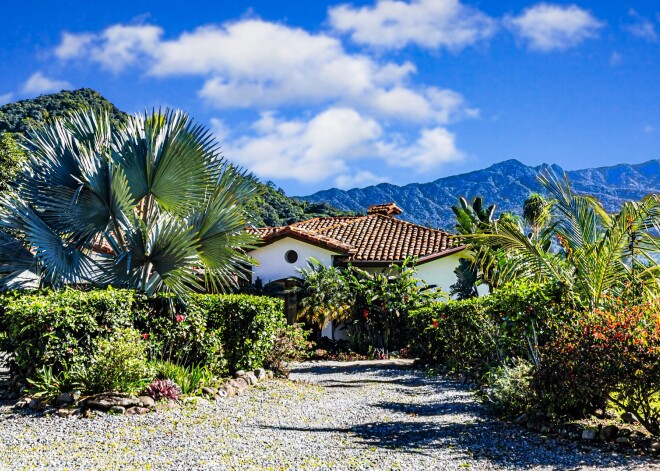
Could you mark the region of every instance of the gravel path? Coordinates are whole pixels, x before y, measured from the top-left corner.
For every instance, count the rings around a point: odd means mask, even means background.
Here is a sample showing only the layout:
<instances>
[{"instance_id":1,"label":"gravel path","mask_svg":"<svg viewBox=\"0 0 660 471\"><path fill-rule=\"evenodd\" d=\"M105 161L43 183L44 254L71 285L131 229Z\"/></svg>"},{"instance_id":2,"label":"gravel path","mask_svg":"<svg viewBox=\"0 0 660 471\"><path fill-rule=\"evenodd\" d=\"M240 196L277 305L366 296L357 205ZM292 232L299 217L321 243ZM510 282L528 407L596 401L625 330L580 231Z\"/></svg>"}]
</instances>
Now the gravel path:
<instances>
[{"instance_id":1,"label":"gravel path","mask_svg":"<svg viewBox=\"0 0 660 471\"><path fill-rule=\"evenodd\" d=\"M64 419L14 413L8 405L0 406L0 469L104 470L347 469L391 469L414 470L466 469L660 469L660 461L616 455L549 438L490 420L482 409L460 385L444 379L425 377L423 373L400 368L301 364L291 374L292 381L270 381L250 390L241 396L198 407L186 406L180 410L135 417L124 417L99 414L93 419Z\"/></svg>"}]
</instances>

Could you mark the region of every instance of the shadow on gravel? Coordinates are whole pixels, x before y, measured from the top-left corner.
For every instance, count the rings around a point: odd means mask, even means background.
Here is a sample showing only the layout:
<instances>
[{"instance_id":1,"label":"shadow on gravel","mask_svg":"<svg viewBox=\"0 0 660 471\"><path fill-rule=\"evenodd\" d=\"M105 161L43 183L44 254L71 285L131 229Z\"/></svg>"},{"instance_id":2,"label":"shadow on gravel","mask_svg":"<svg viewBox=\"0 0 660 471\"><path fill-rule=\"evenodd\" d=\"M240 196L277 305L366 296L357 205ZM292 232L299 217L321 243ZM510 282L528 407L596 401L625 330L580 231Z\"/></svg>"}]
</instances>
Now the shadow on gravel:
<instances>
[{"instance_id":1,"label":"shadow on gravel","mask_svg":"<svg viewBox=\"0 0 660 471\"><path fill-rule=\"evenodd\" d=\"M554 469L572 469L588 466L596 468L619 467L626 469L633 465L646 464L653 466L652 462L640 457L629 458L602 452L597 449L583 448L572 442L565 442L528 434L520 429L515 429L505 424L485 422L458 424L453 423L447 424L430 421L392 421L390 422L375 422L344 428L286 427L261 426L266 429L300 432L310 432L345 433L358 439L355 447L378 447L403 453L427 455L434 449L443 448L450 448L458 452L457 458L464 461L459 454L468 454L471 459L488 462L498 466L517 469L526 469L541 466L548 466Z\"/></svg>"}]
</instances>

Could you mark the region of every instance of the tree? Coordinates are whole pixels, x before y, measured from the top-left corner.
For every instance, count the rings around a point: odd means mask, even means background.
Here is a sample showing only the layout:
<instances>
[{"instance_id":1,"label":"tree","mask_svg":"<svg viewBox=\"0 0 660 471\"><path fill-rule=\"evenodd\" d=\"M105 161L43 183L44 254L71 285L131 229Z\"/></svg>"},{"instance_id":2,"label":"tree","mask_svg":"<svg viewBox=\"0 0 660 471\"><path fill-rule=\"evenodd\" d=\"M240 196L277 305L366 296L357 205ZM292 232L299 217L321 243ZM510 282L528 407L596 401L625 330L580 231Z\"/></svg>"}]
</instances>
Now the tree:
<instances>
[{"instance_id":1,"label":"tree","mask_svg":"<svg viewBox=\"0 0 660 471\"><path fill-rule=\"evenodd\" d=\"M534 239L538 239L540 231L547 223L550 217L550 205L546 198L538 193L532 193L524 202L522 215L525 222L530 226L531 232L531 237Z\"/></svg>"},{"instance_id":2,"label":"tree","mask_svg":"<svg viewBox=\"0 0 660 471\"><path fill-rule=\"evenodd\" d=\"M184 112L167 110L127 118L124 126L113 125L107 112L82 111L30 130L27 139L29 160L12 191L1 197L0 230L0 270L3 287L18 273L28 269L38 276L42 285L58 286L68 283L135 288L150 294L164 289L184 297L191 291L217 291L236 284L251 262L245 252L256 242L256 237L244 231L249 217L243 208L257 190L251 179L219 156L217 146L208 130L192 121Z\"/></svg>"},{"instance_id":3,"label":"tree","mask_svg":"<svg viewBox=\"0 0 660 471\"><path fill-rule=\"evenodd\" d=\"M11 133L0 133L0 193L6 192L15 179L19 172L20 166L25 162L26 158L25 154Z\"/></svg>"},{"instance_id":4,"label":"tree","mask_svg":"<svg viewBox=\"0 0 660 471\"><path fill-rule=\"evenodd\" d=\"M496 232L480 233L465 236L466 240L482 245L504 249L515 262L515 270L511 272L509 278L521 277L539 280L554 280L572 288L584 305L591 309L599 307L608 295L618 296L629 293L633 290L637 297L644 299L656 297L660 294L660 266L654 257L660 252L660 244L652 232L660 227L660 196L651 194L641 201L625 203L618 213L609 215L595 197L574 194L567 176L560 180L553 172L547 170L538 176L540 182L551 196L551 224L539 233L538 241L531 239L521 232L519 227L510 222L499 223ZM554 254L549 251L550 240L554 237L559 241L560 253Z\"/></svg>"}]
</instances>

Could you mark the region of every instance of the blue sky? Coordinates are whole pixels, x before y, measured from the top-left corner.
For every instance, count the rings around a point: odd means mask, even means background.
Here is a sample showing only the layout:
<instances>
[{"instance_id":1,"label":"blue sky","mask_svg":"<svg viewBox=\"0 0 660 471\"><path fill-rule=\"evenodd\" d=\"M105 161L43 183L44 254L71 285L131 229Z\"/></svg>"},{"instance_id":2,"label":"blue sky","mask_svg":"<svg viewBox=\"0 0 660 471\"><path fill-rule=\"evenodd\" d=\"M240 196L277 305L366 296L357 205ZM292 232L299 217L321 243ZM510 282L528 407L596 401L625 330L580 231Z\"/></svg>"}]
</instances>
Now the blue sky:
<instances>
[{"instance_id":1,"label":"blue sky","mask_svg":"<svg viewBox=\"0 0 660 471\"><path fill-rule=\"evenodd\" d=\"M226 157L284 188L288 194L302 195L332 187L349 188L383 182L401 184L431 180L484 167L512 157L528 164L556 163L567 169L640 162L660 157L660 4L655 1L611 1L541 2L517 1L395 0L341 2L305 1L125 1L101 2L24 0L5 6L0 31L0 104L63 89L92 87L128 113L163 106L182 108L215 131Z\"/></svg>"}]
</instances>

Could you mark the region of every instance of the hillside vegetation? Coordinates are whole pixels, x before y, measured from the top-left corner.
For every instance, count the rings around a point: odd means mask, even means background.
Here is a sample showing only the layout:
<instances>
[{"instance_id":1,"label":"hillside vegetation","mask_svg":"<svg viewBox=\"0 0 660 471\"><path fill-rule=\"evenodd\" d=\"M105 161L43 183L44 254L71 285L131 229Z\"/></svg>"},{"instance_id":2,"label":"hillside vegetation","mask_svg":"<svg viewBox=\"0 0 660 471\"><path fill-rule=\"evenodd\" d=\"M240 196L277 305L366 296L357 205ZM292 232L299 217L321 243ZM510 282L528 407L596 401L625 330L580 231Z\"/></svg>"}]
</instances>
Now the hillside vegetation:
<instances>
[{"instance_id":1,"label":"hillside vegetation","mask_svg":"<svg viewBox=\"0 0 660 471\"><path fill-rule=\"evenodd\" d=\"M127 115L96 91L89 88L83 88L78 90L54 93L3 105L0 109L0 179L0 191L5 191L15 176L18 166L24 157L18 144L31 126L64 116L73 111L84 109L100 109L107 110L114 125L121 124ZM250 204L254 224L258 226L270 225L277 226L320 216L331 216L353 214L344 210L339 210L323 202L309 202L289 197L271 182L266 184L258 182L261 192Z\"/></svg>"}]
</instances>

